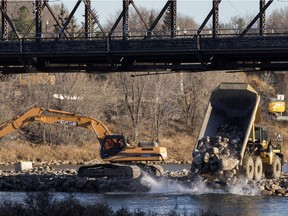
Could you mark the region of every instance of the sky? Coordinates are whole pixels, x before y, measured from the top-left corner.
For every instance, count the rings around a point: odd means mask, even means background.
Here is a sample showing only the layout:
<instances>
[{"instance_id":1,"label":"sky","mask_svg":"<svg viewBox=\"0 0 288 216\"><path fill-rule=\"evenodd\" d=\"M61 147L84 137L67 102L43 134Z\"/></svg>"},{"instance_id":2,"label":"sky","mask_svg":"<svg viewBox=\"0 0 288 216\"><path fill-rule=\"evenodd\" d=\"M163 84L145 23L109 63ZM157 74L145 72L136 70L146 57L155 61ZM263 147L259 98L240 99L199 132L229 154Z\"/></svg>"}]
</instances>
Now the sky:
<instances>
[{"instance_id":1,"label":"sky","mask_svg":"<svg viewBox=\"0 0 288 216\"><path fill-rule=\"evenodd\" d=\"M219 19L221 23L225 23L230 21L231 17L235 16L239 16L243 17L256 15L259 11L259 0L223 0L220 4L220 12ZM177 0L177 13L183 15L187 15L191 17L199 24L203 22L212 7L212 0ZM91 0L92 8L95 8L99 17L100 22L103 26L111 16L113 17L116 13L122 10L122 0ZM167 1L168 0L134 0L134 2L138 8L143 7L149 9L155 9L159 11L163 8ZM267 15L273 11L274 9L283 8L288 6L288 0L274 0L267 10ZM51 0L48 2L60 4L59 3L63 2L65 6L67 6L70 11L73 9L77 1L78 0ZM84 13L84 3L81 4L76 12L76 18L79 23L84 21L82 16ZM266 0L267 4L268 0Z\"/></svg>"}]
</instances>

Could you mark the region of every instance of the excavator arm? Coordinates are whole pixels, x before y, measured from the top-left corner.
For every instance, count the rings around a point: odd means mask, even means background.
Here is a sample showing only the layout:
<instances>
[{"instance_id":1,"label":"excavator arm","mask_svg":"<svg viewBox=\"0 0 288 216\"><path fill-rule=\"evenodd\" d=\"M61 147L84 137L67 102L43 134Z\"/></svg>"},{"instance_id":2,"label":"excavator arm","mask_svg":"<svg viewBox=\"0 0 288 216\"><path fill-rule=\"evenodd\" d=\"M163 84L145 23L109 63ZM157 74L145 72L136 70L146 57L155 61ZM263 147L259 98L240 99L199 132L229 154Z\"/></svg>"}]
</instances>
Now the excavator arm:
<instances>
[{"instance_id":1,"label":"excavator arm","mask_svg":"<svg viewBox=\"0 0 288 216\"><path fill-rule=\"evenodd\" d=\"M74 113L56 110L51 109L37 108L33 108L21 115L11 119L5 122L0 125L0 138L19 129L20 128L25 127L34 122L46 123L53 124L58 124L72 126L82 127L94 132L99 140L103 139L107 135L111 134L107 127L101 122L95 119L79 115Z\"/></svg>"},{"instance_id":2,"label":"excavator arm","mask_svg":"<svg viewBox=\"0 0 288 216\"><path fill-rule=\"evenodd\" d=\"M15 118L10 119L7 121L0 124L0 138L19 129L20 128L27 126L34 121L34 117L40 115L46 110L42 108L33 108L31 109L22 115L18 116Z\"/></svg>"}]
</instances>

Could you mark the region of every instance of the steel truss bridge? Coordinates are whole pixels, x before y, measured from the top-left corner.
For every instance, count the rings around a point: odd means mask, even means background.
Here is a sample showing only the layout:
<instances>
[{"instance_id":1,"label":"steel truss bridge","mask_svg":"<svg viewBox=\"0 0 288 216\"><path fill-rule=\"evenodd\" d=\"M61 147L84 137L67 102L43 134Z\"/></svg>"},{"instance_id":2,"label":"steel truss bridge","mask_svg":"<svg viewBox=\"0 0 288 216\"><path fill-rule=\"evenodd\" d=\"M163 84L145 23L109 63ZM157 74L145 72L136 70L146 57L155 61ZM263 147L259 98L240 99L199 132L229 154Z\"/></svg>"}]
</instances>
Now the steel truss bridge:
<instances>
[{"instance_id":1,"label":"steel truss bridge","mask_svg":"<svg viewBox=\"0 0 288 216\"><path fill-rule=\"evenodd\" d=\"M99 72L134 71L182 70L191 71L226 70L288 70L288 34L278 34L267 31L265 19L267 9L274 1L259 0L259 12L242 32L234 33L220 29L219 20L219 9L221 5L221 0L211 0L211 9L198 29L184 33L177 30L177 0L168 0L151 25L146 24L134 0L122 0L123 4L122 11L111 29L106 32L91 9L91 0L78 0L65 23L61 25L48 0L35 0L33 4L35 8L33 15L34 19L24 35L20 35L7 11L10 2L6 0L1 0L0 12L2 16L0 46L0 73L46 72ZM81 36L70 36L67 27L81 3L85 5L85 30ZM129 11L132 7L135 10L145 27L145 32L132 32L129 28ZM45 10L49 11L54 20L59 32L47 35L42 20L42 12ZM164 14L170 14L170 27L169 34L156 33L155 27L163 18ZM99 32L93 32L92 25L96 22ZM207 32L207 23L212 20L212 28ZM260 27L256 30L252 28L255 23ZM122 31L115 31L120 24ZM35 28L35 32L30 31Z\"/></svg>"}]
</instances>

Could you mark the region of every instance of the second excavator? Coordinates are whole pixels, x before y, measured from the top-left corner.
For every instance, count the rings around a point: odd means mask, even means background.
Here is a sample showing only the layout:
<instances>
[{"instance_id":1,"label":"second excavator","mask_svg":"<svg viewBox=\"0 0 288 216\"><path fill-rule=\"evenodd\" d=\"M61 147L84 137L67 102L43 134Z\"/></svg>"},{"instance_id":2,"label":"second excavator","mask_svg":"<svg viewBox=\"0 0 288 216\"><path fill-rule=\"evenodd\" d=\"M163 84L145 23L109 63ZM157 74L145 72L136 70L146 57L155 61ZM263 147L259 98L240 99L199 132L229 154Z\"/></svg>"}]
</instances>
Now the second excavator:
<instances>
[{"instance_id":1,"label":"second excavator","mask_svg":"<svg viewBox=\"0 0 288 216\"><path fill-rule=\"evenodd\" d=\"M126 138L123 134L112 134L104 124L98 120L74 113L51 109L39 108L32 108L25 113L0 124L0 138L21 128L25 127L34 122L53 124L57 124L80 127L85 128L95 133L100 145L100 153L102 160L106 163L87 166L83 166L78 169L78 175L88 177L113 177L138 178L141 174L143 170L151 172L158 176L162 175L164 171L161 166L152 164L147 164L148 161L164 161L167 157L167 149L164 147L159 147L157 142L140 142L137 146L128 144Z\"/></svg>"}]
</instances>

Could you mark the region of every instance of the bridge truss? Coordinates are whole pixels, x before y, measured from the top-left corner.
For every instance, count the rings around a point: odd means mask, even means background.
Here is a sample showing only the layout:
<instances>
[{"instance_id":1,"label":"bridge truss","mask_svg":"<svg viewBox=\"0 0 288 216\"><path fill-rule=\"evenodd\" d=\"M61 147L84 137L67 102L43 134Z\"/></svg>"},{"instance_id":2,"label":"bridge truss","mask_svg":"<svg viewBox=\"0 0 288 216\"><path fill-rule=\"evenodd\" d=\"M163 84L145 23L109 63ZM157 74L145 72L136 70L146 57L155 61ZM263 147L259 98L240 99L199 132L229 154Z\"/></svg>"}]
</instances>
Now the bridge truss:
<instances>
[{"instance_id":1,"label":"bridge truss","mask_svg":"<svg viewBox=\"0 0 288 216\"><path fill-rule=\"evenodd\" d=\"M122 0L122 11L110 29L105 31L91 7L91 0L78 0L65 22L61 24L53 10L48 0L34 0L33 9L34 20L24 34L20 35L8 13L9 0L1 0L1 15L0 68L1 73L46 72L96 72L178 70L196 71L219 70L288 70L288 35L266 32L266 10L272 4L274 0L259 0L259 12L246 27L243 31L236 34L219 28L219 9L222 0L211 0L211 9L201 25L195 31L186 33L177 30L177 0L168 0L154 20L148 25L137 6L133 0ZM79 7L81 3L85 5L85 15L84 30L81 35L76 36L68 31L68 26ZM136 32L130 31L129 18L131 7L135 10L146 29L142 32ZM50 13L59 31L47 34L42 21L42 14L45 9ZM156 32L155 28L163 19L164 14L169 16L169 32ZM207 30L207 23L212 19L212 29ZM95 23L100 31L94 33L92 27ZM257 21L259 28L256 30L251 28ZM122 24L120 33L116 28Z\"/></svg>"}]
</instances>

